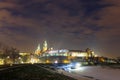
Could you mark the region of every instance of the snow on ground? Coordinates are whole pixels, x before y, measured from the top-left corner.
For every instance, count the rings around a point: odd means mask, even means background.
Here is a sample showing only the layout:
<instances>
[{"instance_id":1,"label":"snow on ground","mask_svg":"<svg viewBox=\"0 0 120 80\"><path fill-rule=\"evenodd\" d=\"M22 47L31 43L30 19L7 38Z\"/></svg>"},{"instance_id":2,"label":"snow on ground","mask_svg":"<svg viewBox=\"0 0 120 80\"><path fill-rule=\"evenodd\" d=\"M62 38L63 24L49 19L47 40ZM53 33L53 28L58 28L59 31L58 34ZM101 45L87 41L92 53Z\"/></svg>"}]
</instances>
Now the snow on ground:
<instances>
[{"instance_id":1,"label":"snow on ground","mask_svg":"<svg viewBox=\"0 0 120 80\"><path fill-rule=\"evenodd\" d=\"M67 72L63 70L58 70L58 73L66 75L75 79L80 80L89 80L85 78L79 75L80 74L77 75L70 72Z\"/></svg>"},{"instance_id":2,"label":"snow on ground","mask_svg":"<svg viewBox=\"0 0 120 80\"><path fill-rule=\"evenodd\" d=\"M69 75L72 75L73 77L77 76L75 77L83 77L88 79L89 80L120 80L120 69L115 69L107 67L95 66L83 66L85 67L81 67L78 69L72 69ZM77 78L77 79L81 80L78 78Z\"/></svg>"}]
</instances>

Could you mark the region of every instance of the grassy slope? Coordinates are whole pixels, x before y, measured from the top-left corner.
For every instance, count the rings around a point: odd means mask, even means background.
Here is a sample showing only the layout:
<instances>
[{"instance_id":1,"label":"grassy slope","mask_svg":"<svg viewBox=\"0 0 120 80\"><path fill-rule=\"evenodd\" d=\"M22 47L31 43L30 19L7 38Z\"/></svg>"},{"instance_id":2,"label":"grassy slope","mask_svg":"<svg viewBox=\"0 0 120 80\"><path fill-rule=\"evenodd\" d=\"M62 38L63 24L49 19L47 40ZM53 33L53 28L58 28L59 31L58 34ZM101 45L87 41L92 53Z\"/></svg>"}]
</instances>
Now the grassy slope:
<instances>
[{"instance_id":1,"label":"grassy slope","mask_svg":"<svg viewBox=\"0 0 120 80\"><path fill-rule=\"evenodd\" d=\"M37 67L32 65L28 65L21 67L17 68L9 69L11 70L4 71L0 73L0 80L76 80L71 78L70 78L66 76L55 73L52 73L48 71Z\"/></svg>"}]
</instances>

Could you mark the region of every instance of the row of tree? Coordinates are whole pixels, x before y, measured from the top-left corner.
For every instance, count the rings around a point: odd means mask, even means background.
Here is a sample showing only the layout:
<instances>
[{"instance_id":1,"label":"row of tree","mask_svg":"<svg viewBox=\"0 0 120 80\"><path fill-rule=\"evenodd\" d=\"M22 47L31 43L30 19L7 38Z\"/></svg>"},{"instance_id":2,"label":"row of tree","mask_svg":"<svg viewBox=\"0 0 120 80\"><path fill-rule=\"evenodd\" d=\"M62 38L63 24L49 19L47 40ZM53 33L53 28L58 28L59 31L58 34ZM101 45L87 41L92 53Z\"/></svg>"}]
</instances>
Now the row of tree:
<instances>
[{"instance_id":1,"label":"row of tree","mask_svg":"<svg viewBox=\"0 0 120 80\"><path fill-rule=\"evenodd\" d=\"M6 59L9 58L11 60L13 61L11 62L15 62L15 60L19 58L20 54L19 56L19 50L16 48L11 47L6 45L2 43L0 43L0 58L3 59L4 59L5 63L7 63Z\"/></svg>"}]
</instances>

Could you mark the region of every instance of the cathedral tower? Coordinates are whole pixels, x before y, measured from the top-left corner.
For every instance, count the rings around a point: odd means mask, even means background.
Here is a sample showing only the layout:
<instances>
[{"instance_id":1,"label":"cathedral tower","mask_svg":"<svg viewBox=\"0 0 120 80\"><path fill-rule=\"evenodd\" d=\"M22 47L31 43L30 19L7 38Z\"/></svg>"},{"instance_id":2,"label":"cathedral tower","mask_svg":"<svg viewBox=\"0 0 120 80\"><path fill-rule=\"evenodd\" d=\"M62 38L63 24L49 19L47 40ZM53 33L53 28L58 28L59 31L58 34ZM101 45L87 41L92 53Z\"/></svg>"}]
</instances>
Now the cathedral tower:
<instances>
[{"instance_id":1,"label":"cathedral tower","mask_svg":"<svg viewBox=\"0 0 120 80\"><path fill-rule=\"evenodd\" d=\"M41 52L40 43L35 51L35 54L38 55L40 55Z\"/></svg>"},{"instance_id":2,"label":"cathedral tower","mask_svg":"<svg viewBox=\"0 0 120 80\"><path fill-rule=\"evenodd\" d=\"M47 41L44 41L43 46L43 52L44 52L48 49L47 45Z\"/></svg>"}]
</instances>

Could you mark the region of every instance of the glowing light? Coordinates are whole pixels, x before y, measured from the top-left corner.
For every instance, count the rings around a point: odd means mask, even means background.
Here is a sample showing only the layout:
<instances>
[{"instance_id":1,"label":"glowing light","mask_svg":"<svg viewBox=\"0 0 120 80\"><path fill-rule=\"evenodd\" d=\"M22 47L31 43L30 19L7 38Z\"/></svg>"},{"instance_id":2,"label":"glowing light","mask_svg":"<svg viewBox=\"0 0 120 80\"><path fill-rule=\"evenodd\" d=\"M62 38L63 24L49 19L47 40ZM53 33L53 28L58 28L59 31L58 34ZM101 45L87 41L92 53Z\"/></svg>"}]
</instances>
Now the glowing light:
<instances>
[{"instance_id":1,"label":"glowing light","mask_svg":"<svg viewBox=\"0 0 120 80\"><path fill-rule=\"evenodd\" d=\"M53 47L51 47L50 50L53 50Z\"/></svg>"},{"instance_id":2,"label":"glowing light","mask_svg":"<svg viewBox=\"0 0 120 80\"><path fill-rule=\"evenodd\" d=\"M75 67L78 68L82 65L80 63L76 63Z\"/></svg>"},{"instance_id":3,"label":"glowing light","mask_svg":"<svg viewBox=\"0 0 120 80\"><path fill-rule=\"evenodd\" d=\"M39 61L39 60L35 58L31 58L30 63L35 64L33 63L38 63Z\"/></svg>"},{"instance_id":4,"label":"glowing light","mask_svg":"<svg viewBox=\"0 0 120 80\"><path fill-rule=\"evenodd\" d=\"M54 63L58 63L57 59Z\"/></svg>"},{"instance_id":5,"label":"glowing light","mask_svg":"<svg viewBox=\"0 0 120 80\"><path fill-rule=\"evenodd\" d=\"M61 53L64 52L64 53L69 51L65 49L62 49L58 51Z\"/></svg>"},{"instance_id":6,"label":"glowing light","mask_svg":"<svg viewBox=\"0 0 120 80\"><path fill-rule=\"evenodd\" d=\"M10 56L7 56L7 58L10 58Z\"/></svg>"},{"instance_id":7,"label":"glowing light","mask_svg":"<svg viewBox=\"0 0 120 80\"><path fill-rule=\"evenodd\" d=\"M21 61L22 64L25 62Z\"/></svg>"},{"instance_id":8,"label":"glowing light","mask_svg":"<svg viewBox=\"0 0 120 80\"><path fill-rule=\"evenodd\" d=\"M98 57L98 55L95 55L95 57Z\"/></svg>"},{"instance_id":9,"label":"glowing light","mask_svg":"<svg viewBox=\"0 0 120 80\"><path fill-rule=\"evenodd\" d=\"M50 63L50 61L48 60L46 60L46 63Z\"/></svg>"},{"instance_id":10,"label":"glowing light","mask_svg":"<svg viewBox=\"0 0 120 80\"><path fill-rule=\"evenodd\" d=\"M0 59L0 65L3 65L4 64L4 60L2 59Z\"/></svg>"},{"instance_id":11,"label":"glowing light","mask_svg":"<svg viewBox=\"0 0 120 80\"><path fill-rule=\"evenodd\" d=\"M57 53L58 53L58 50L53 50L49 51L50 54Z\"/></svg>"},{"instance_id":12,"label":"glowing light","mask_svg":"<svg viewBox=\"0 0 120 80\"><path fill-rule=\"evenodd\" d=\"M69 63L71 61L65 60L64 59L63 63Z\"/></svg>"},{"instance_id":13,"label":"glowing light","mask_svg":"<svg viewBox=\"0 0 120 80\"><path fill-rule=\"evenodd\" d=\"M31 63L34 64L34 59L31 59Z\"/></svg>"},{"instance_id":14,"label":"glowing light","mask_svg":"<svg viewBox=\"0 0 120 80\"><path fill-rule=\"evenodd\" d=\"M82 57L84 57L88 55L84 53L80 53L82 54L78 54L77 56Z\"/></svg>"},{"instance_id":15,"label":"glowing light","mask_svg":"<svg viewBox=\"0 0 120 80\"><path fill-rule=\"evenodd\" d=\"M83 57L87 56L87 53L85 52L72 52L71 55L75 57L78 56L79 57Z\"/></svg>"},{"instance_id":16,"label":"glowing light","mask_svg":"<svg viewBox=\"0 0 120 80\"><path fill-rule=\"evenodd\" d=\"M102 57L101 60L102 62L106 62L105 61Z\"/></svg>"},{"instance_id":17,"label":"glowing light","mask_svg":"<svg viewBox=\"0 0 120 80\"><path fill-rule=\"evenodd\" d=\"M30 55L30 53L19 53L19 55L23 56Z\"/></svg>"}]
</instances>

